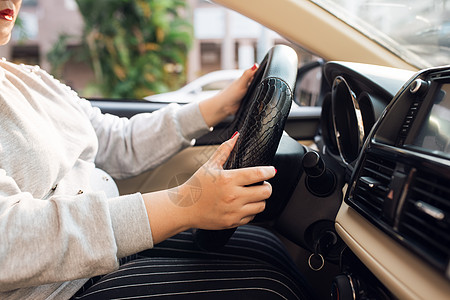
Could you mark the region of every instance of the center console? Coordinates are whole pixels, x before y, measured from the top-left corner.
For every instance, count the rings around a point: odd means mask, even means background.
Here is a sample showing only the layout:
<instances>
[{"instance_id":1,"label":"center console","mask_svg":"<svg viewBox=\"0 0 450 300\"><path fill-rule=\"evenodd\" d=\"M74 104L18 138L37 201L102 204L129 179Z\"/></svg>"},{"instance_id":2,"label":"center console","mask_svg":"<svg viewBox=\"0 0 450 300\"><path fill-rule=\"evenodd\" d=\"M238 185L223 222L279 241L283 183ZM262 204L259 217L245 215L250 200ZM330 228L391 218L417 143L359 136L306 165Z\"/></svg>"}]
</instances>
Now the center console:
<instances>
[{"instance_id":1,"label":"center console","mask_svg":"<svg viewBox=\"0 0 450 300\"><path fill-rule=\"evenodd\" d=\"M436 299L450 295L450 99L450 67L423 70L406 83L389 105L367 139L355 166L348 188L344 203L338 215L336 227L341 236L378 278L385 278L389 289L398 292L395 294L413 298ZM417 289L417 284L424 285L422 289Z\"/></svg>"}]
</instances>

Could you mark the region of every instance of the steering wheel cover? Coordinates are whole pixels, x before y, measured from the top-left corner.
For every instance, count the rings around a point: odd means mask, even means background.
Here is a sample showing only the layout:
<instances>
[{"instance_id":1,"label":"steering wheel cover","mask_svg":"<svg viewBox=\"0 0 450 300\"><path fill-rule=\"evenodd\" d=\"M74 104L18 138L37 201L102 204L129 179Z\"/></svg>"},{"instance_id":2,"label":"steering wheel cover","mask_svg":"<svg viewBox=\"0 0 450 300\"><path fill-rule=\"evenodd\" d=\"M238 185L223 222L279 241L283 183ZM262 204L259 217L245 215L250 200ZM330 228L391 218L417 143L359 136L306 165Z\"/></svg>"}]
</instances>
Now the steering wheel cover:
<instances>
[{"instance_id":1,"label":"steering wheel cover","mask_svg":"<svg viewBox=\"0 0 450 300\"><path fill-rule=\"evenodd\" d=\"M240 136L223 169L232 169L256 166L268 166L273 164L273 160L278 147L291 106L293 98L293 91L296 79L298 61L296 52L290 47L283 45L277 45L270 50L261 63L260 67L245 96L233 122L230 126L231 132L240 131ZM212 250L222 247L232 235L236 228L215 231L207 230L196 230L195 235L196 242L199 247L206 250Z\"/></svg>"}]
</instances>

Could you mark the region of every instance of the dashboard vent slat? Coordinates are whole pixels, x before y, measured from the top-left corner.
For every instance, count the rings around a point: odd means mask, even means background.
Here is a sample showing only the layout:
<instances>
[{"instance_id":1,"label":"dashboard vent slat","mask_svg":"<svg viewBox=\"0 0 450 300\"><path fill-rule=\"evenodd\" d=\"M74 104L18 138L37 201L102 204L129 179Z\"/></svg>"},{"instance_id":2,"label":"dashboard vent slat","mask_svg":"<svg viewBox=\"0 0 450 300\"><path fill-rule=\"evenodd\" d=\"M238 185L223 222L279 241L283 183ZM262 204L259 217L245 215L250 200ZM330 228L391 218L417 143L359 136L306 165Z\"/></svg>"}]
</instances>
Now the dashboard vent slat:
<instances>
[{"instance_id":1,"label":"dashboard vent slat","mask_svg":"<svg viewBox=\"0 0 450 300\"><path fill-rule=\"evenodd\" d=\"M445 186L439 186L434 182L417 177L416 180L417 184L421 184L420 185L412 187L412 189L419 197L429 199L428 203L429 202L434 203L438 206L443 206L448 212L450 209L450 201L448 200L450 196L450 190Z\"/></svg>"},{"instance_id":2,"label":"dashboard vent slat","mask_svg":"<svg viewBox=\"0 0 450 300\"><path fill-rule=\"evenodd\" d=\"M449 181L435 174L431 174L419 170L414 177L401 214L398 230L401 235L417 246L421 253L438 266L445 266L449 260L450 256L450 190L447 186Z\"/></svg>"},{"instance_id":3,"label":"dashboard vent slat","mask_svg":"<svg viewBox=\"0 0 450 300\"><path fill-rule=\"evenodd\" d=\"M395 167L395 162L389 160L372 154L367 154L362 167L359 178L356 184L355 190L353 194L353 201L359 205L363 206L367 212L375 216L381 216L385 198L389 190L389 186Z\"/></svg>"}]
</instances>

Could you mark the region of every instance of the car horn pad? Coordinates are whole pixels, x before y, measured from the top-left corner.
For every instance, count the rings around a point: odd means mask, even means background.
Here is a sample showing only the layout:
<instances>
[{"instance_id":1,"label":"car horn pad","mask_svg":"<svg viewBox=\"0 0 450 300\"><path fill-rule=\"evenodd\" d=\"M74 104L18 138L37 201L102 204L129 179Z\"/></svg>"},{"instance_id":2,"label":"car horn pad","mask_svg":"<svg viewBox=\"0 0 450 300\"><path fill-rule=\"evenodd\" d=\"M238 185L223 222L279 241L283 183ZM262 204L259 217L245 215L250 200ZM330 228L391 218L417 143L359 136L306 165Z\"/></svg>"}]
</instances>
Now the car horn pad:
<instances>
[{"instance_id":1,"label":"car horn pad","mask_svg":"<svg viewBox=\"0 0 450 300\"><path fill-rule=\"evenodd\" d=\"M253 85L249 87L248 99L244 98L244 102L234 119L238 121L232 124L234 130L239 131L240 136L223 169L233 169L256 166L268 166L273 165L273 160L279 144L290 109L292 101L292 87L293 83L290 85L282 77L283 72L287 72L296 74L297 68L296 62L294 67L290 66L282 72L277 69L275 73L271 71L272 56L277 53L275 48L280 46L275 46L266 56L261 65L260 69L254 78ZM236 228L221 230L205 230L197 229L194 234L195 240L199 247L206 250L212 250L217 249L225 245L236 229ZM295 53L291 48L292 52L288 51L289 55L295 55L295 62L298 60ZM283 48L278 53L283 53L287 50ZM287 77L293 79L290 73Z\"/></svg>"}]
</instances>

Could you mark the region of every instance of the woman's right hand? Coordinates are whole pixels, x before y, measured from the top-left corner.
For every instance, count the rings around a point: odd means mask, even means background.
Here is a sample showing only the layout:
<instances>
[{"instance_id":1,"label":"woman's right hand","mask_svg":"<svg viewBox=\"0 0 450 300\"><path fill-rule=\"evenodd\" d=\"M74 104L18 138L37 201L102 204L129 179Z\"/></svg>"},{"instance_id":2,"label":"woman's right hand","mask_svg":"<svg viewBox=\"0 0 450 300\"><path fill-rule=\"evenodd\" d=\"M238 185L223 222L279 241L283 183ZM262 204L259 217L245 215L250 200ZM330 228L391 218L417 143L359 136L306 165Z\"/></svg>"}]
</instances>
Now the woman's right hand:
<instances>
[{"instance_id":1,"label":"woman's right hand","mask_svg":"<svg viewBox=\"0 0 450 300\"><path fill-rule=\"evenodd\" d=\"M239 136L237 132L231 139L223 143L206 163L184 184L177 188L182 197L187 195L192 204L188 207L187 211L190 217L191 227L203 229L217 230L231 228L246 224L252 220L256 215L265 209L265 200L270 197L272 190L271 185L265 181L271 178L277 173L274 167L256 167L228 170L224 170L223 166L226 162ZM251 185L259 182L264 182L260 185Z\"/></svg>"},{"instance_id":2,"label":"woman's right hand","mask_svg":"<svg viewBox=\"0 0 450 300\"><path fill-rule=\"evenodd\" d=\"M246 224L265 208L265 200L269 198L273 187L265 181L275 176L276 170L270 166L265 166L228 170L224 170L223 166L227 160L239 136L238 132L229 140L223 143L206 163L185 183L177 187L168 190L145 194L143 196L152 232L154 244L162 241L182 231L192 228L215 230L228 229ZM259 182L264 182L260 185L252 185Z\"/></svg>"}]
</instances>

